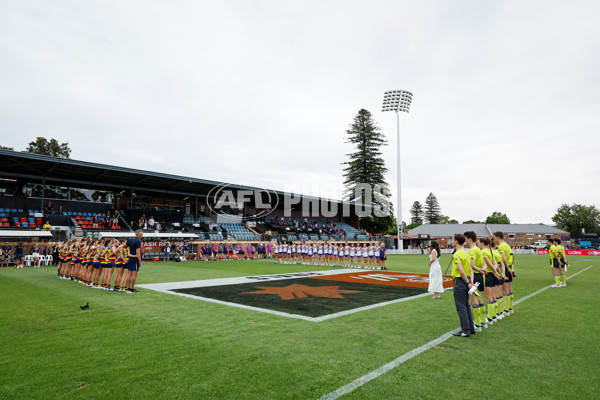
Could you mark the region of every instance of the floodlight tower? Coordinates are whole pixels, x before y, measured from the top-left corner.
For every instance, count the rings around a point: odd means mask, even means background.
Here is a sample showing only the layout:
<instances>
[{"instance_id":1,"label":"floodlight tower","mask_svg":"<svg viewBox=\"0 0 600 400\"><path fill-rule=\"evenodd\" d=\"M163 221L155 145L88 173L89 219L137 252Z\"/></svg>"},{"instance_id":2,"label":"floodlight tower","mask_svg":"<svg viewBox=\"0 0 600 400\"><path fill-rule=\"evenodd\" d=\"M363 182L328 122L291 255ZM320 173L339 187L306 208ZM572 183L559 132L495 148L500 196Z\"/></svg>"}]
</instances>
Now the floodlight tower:
<instances>
[{"instance_id":1,"label":"floodlight tower","mask_svg":"<svg viewBox=\"0 0 600 400\"><path fill-rule=\"evenodd\" d=\"M397 200L397 210L398 218L397 222L398 240L398 250L401 254L403 251L403 237L402 214L401 191L401 173L400 150L400 136L399 113L400 111L408 113L411 104L412 96L412 92L402 90L385 91L382 108L382 112L393 111L396 113L397 121Z\"/></svg>"}]
</instances>

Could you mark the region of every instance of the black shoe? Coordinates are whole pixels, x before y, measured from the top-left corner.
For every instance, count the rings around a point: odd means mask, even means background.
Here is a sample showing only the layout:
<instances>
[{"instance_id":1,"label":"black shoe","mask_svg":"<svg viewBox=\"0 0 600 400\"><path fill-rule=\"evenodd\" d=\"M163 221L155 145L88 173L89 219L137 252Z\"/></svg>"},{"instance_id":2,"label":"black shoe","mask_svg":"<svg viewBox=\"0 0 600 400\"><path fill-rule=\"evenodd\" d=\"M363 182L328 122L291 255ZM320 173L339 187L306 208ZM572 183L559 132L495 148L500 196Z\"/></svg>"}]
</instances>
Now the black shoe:
<instances>
[{"instance_id":1,"label":"black shoe","mask_svg":"<svg viewBox=\"0 0 600 400\"><path fill-rule=\"evenodd\" d=\"M457 331L459 332L454 333L453 336L462 337L469 337L470 335L462 331Z\"/></svg>"}]
</instances>

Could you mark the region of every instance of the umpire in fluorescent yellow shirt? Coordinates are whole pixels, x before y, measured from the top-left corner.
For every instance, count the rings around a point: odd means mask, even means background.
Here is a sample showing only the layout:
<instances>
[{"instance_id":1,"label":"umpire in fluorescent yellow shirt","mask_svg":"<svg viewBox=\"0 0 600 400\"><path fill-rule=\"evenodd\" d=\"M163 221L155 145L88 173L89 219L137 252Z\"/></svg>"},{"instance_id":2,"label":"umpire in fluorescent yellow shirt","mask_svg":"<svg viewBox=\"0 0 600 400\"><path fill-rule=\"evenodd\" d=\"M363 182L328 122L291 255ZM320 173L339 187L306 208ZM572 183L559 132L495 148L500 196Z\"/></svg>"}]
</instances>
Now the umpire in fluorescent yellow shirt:
<instances>
[{"instance_id":1,"label":"umpire in fluorescent yellow shirt","mask_svg":"<svg viewBox=\"0 0 600 400\"><path fill-rule=\"evenodd\" d=\"M459 233L454 235L452 243L456 250L453 256L452 265L452 275L454 279L454 297L456 309L458 314L461 326L461 330L453 334L455 336L468 337L472 334L475 334L475 329L472 312L469 303L469 296L468 291L473 285L474 278L471 266L471 259L469 255L464 249L464 244L467 238L462 234Z\"/></svg>"}]
</instances>

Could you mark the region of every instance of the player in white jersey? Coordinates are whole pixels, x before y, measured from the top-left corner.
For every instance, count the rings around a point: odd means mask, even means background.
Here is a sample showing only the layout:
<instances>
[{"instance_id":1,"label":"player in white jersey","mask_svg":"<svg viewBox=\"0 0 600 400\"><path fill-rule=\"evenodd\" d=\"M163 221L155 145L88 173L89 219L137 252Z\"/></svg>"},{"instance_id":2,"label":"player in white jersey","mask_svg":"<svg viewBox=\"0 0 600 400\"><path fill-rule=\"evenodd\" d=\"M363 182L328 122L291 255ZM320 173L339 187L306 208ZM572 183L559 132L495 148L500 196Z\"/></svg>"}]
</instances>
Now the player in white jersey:
<instances>
[{"instance_id":1,"label":"player in white jersey","mask_svg":"<svg viewBox=\"0 0 600 400\"><path fill-rule=\"evenodd\" d=\"M354 244L353 246L355 250L355 267L357 268L361 268L361 262L362 254L361 249L359 244Z\"/></svg>"},{"instance_id":2,"label":"player in white jersey","mask_svg":"<svg viewBox=\"0 0 600 400\"><path fill-rule=\"evenodd\" d=\"M365 245L364 243L362 248L360 248L360 249L362 253L363 261L363 265L365 269L367 269L368 255L368 251L366 243Z\"/></svg>"},{"instance_id":3,"label":"player in white jersey","mask_svg":"<svg viewBox=\"0 0 600 400\"><path fill-rule=\"evenodd\" d=\"M368 247L369 265L371 268L372 269L376 269L374 262L374 248L372 244Z\"/></svg>"},{"instance_id":4,"label":"player in white jersey","mask_svg":"<svg viewBox=\"0 0 600 400\"><path fill-rule=\"evenodd\" d=\"M337 262L337 246L331 246L331 254L329 257L329 259L334 267L337 267L338 263Z\"/></svg>"}]
</instances>

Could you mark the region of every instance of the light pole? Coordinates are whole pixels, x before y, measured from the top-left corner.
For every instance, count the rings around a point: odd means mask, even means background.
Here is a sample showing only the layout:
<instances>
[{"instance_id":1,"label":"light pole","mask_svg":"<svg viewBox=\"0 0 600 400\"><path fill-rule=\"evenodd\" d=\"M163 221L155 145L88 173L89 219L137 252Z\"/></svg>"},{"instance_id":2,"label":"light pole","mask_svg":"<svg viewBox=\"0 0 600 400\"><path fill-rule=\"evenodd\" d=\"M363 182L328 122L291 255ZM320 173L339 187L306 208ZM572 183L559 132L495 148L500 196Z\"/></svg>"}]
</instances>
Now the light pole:
<instances>
[{"instance_id":1,"label":"light pole","mask_svg":"<svg viewBox=\"0 0 600 400\"><path fill-rule=\"evenodd\" d=\"M411 104L412 96L412 92L401 90L394 90L390 91L386 91L383 98L382 112L393 111L396 113L397 121L397 191L397 209L398 219L397 223L398 239L398 249L401 254L403 251L403 236L402 215L401 192L401 173L400 150L400 135L399 112L402 111L408 113Z\"/></svg>"}]
</instances>

